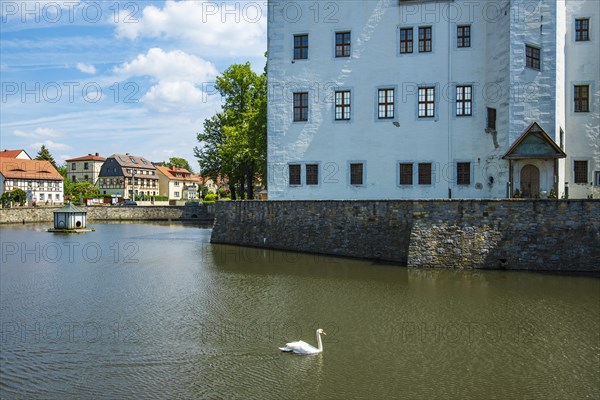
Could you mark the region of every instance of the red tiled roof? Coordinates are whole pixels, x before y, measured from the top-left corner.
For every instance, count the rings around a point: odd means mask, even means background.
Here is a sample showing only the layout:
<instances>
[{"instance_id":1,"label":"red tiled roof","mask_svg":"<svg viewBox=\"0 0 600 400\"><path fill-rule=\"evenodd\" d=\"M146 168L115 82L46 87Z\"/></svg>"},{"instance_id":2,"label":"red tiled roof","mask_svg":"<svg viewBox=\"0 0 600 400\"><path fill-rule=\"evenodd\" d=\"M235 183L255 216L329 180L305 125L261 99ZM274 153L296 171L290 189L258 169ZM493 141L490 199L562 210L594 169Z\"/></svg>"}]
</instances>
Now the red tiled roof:
<instances>
[{"instance_id":1,"label":"red tiled roof","mask_svg":"<svg viewBox=\"0 0 600 400\"><path fill-rule=\"evenodd\" d=\"M7 158L16 158L21 152L25 152L24 151L23 149L20 149L16 150L4 150L0 152L0 157Z\"/></svg>"},{"instance_id":2,"label":"red tiled roof","mask_svg":"<svg viewBox=\"0 0 600 400\"><path fill-rule=\"evenodd\" d=\"M98 155L98 153L94 154L96 155L89 154L86 156L84 156L76 158L66 160L67 162L80 161L102 161L102 162L106 160L105 158Z\"/></svg>"},{"instance_id":3,"label":"red tiled roof","mask_svg":"<svg viewBox=\"0 0 600 400\"><path fill-rule=\"evenodd\" d=\"M168 167L158 166L155 168L159 171L169 179L187 181L193 182L197 182L197 179L193 177L191 173L186 169L170 166L172 167ZM181 176L177 176L178 173Z\"/></svg>"},{"instance_id":4,"label":"red tiled roof","mask_svg":"<svg viewBox=\"0 0 600 400\"><path fill-rule=\"evenodd\" d=\"M49 180L63 180L63 178L53 166L50 162L43 160L32 160L8 158L0 158L0 172L6 179Z\"/></svg>"}]
</instances>

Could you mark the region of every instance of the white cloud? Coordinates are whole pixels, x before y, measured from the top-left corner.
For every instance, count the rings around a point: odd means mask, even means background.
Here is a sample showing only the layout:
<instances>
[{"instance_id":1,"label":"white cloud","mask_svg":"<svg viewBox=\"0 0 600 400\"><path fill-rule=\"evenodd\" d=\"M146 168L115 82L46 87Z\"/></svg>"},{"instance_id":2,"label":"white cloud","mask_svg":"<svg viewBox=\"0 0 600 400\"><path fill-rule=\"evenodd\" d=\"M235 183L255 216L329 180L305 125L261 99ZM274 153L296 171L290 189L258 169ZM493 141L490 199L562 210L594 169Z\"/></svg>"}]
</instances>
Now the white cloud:
<instances>
[{"instance_id":1,"label":"white cloud","mask_svg":"<svg viewBox=\"0 0 600 400\"><path fill-rule=\"evenodd\" d=\"M143 96L142 101L150 108L160 112L182 111L196 108L204 102L208 102L208 97L192 83L187 81L162 81L150 88L150 90Z\"/></svg>"},{"instance_id":2,"label":"white cloud","mask_svg":"<svg viewBox=\"0 0 600 400\"><path fill-rule=\"evenodd\" d=\"M84 73L90 74L94 75L97 71L95 67L96 66L91 65L91 64L77 63L76 68L80 71Z\"/></svg>"},{"instance_id":3,"label":"white cloud","mask_svg":"<svg viewBox=\"0 0 600 400\"><path fill-rule=\"evenodd\" d=\"M178 50L167 52L159 48L150 48L147 53L138 55L133 61L114 68L114 72L125 79L132 76L150 76L158 80L183 80L191 82L198 83L213 81L218 73L216 67L210 62Z\"/></svg>"},{"instance_id":4,"label":"white cloud","mask_svg":"<svg viewBox=\"0 0 600 400\"><path fill-rule=\"evenodd\" d=\"M16 136L28 138L38 138L40 139L45 137L54 138L62 136L60 133L55 130L48 128L43 128L39 127L41 128L37 128L32 132L28 132L20 130L16 130L12 133Z\"/></svg>"},{"instance_id":5,"label":"white cloud","mask_svg":"<svg viewBox=\"0 0 600 400\"><path fill-rule=\"evenodd\" d=\"M29 147L31 149L39 150L43 144L51 153L53 152L70 150L73 148L67 144L54 142L50 140L45 140L41 142L32 143Z\"/></svg>"},{"instance_id":6,"label":"white cloud","mask_svg":"<svg viewBox=\"0 0 600 400\"><path fill-rule=\"evenodd\" d=\"M162 9L152 5L146 6L137 21L124 22L129 12L124 10L118 18L119 22L116 26L117 37L133 40L144 37L183 40L194 45L203 53L210 52L221 55L255 55L266 51L266 23L267 19L266 2L260 1L237 2L191 1L167 1Z\"/></svg>"}]
</instances>

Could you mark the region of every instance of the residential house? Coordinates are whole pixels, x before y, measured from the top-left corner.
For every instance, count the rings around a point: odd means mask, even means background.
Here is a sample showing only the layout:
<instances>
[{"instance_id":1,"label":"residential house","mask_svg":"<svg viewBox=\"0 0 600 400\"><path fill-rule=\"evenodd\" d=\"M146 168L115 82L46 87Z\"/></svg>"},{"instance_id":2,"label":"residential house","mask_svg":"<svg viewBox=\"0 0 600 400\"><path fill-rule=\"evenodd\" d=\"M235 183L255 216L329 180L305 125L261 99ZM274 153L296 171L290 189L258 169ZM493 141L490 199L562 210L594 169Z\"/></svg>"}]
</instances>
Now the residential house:
<instances>
[{"instance_id":1,"label":"residential house","mask_svg":"<svg viewBox=\"0 0 600 400\"><path fill-rule=\"evenodd\" d=\"M494 2L405 0L336 2L335 16L324 23L316 22L312 4L288 0L272 3L272 17L268 22L268 199L376 199L537 197L553 195L575 198L600 197L600 8L597 0L558 1L538 0L531 2L500 0ZM286 12L291 8L298 11L292 20Z\"/></svg>"},{"instance_id":2,"label":"residential house","mask_svg":"<svg viewBox=\"0 0 600 400\"><path fill-rule=\"evenodd\" d=\"M143 157L139 156L134 156L127 153L125 154L114 154L107 158L102 165L96 184L99 188L100 194L118 197L122 197L126 199L139 199L141 195L150 196L155 196L159 194L159 180L155 166L149 161Z\"/></svg>"},{"instance_id":3,"label":"residential house","mask_svg":"<svg viewBox=\"0 0 600 400\"><path fill-rule=\"evenodd\" d=\"M0 157L0 195L6 192L11 192L17 189L21 189L27 193L28 201L37 203L38 205L47 204L62 204L64 199L63 184L63 178L50 162L43 160L32 160L24 158L16 158Z\"/></svg>"},{"instance_id":4,"label":"residential house","mask_svg":"<svg viewBox=\"0 0 600 400\"><path fill-rule=\"evenodd\" d=\"M0 157L7 158L11 158L22 159L31 160L31 158L27 153L26 151L22 149L14 150L4 150L0 152Z\"/></svg>"},{"instance_id":5,"label":"residential house","mask_svg":"<svg viewBox=\"0 0 600 400\"><path fill-rule=\"evenodd\" d=\"M170 199L180 199L189 200L198 198L198 188L199 190L198 180L186 169L179 168L174 166L156 166L159 178L160 196L166 196Z\"/></svg>"},{"instance_id":6,"label":"residential house","mask_svg":"<svg viewBox=\"0 0 600 400\"><path fill-rule=\"evenodd\" d=\"M67 166L67 176L74 183L76 182L87 181L93 184L96 184L102 165L106 159L99 156L99 153L95 153L94 155L90 154L80 157L66 160Z\"/></svg>"}]
</instances>

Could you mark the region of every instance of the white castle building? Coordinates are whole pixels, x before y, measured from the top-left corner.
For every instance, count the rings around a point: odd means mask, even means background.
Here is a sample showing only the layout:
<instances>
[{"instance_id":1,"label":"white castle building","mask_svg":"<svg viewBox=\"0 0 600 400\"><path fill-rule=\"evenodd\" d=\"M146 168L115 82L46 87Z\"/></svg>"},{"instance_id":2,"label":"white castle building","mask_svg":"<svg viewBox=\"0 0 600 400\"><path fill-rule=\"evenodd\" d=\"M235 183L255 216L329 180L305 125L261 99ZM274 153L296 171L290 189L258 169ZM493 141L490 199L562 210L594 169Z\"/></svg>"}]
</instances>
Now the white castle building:
<instances>
[{"instance_id":1,"label":"white castle building","mask_svg":"<svg viewBox=\"0 0 600 400\"><path fill-rule=\"evenodd\" d=\"M577 198L600 197L600 2L596 0L458 0L452 1L386 0L315 2L277 0L269 3L268 48L268 76L269 84L268 127L269 199L371 199L561 197Z\"/></svg>"}]
</instances>

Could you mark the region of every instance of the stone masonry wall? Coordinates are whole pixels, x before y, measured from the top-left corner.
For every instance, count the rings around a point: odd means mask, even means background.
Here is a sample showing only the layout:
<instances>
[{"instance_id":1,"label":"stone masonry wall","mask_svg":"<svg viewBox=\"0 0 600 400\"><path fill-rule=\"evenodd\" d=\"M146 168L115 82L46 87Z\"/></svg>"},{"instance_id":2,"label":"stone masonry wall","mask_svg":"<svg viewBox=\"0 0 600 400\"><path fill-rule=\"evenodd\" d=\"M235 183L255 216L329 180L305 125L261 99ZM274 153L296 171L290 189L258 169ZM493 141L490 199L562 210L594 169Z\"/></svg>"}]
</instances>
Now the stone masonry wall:
<instances>
[{"instance_id":1,"label":"stone masonry wall","mask_svg":"<svg viewBox=\"0 0 600 400\"><path fill-rule=\"evenodd\" d=\"M167 206L163 207L159 206L139 207L86 207L88 222L117 220L130 221L137 221L152 220L156 221L183 220L197 221L205 223L212 223L214 216L214 205L206 206ZM35 208L18 208L0 209L0 224L9 223L40 223L53 221L53 211L59 208L40 207Z\"/></svg>"},{"instance_id":2,"label":"stone masonry wall","mask_svg":"<svg viewBox=\"0 0 600 400\"><path fill-rule=\"evenodd\" d=\"M225 202L216 204L215 221L211 242L217 243L259 247L396 262L412 267L427 267L543 270L556 271L600 271L600 200L432 200L428 201L280 201L258 202Z\"/></svg>"}]
</instances>

